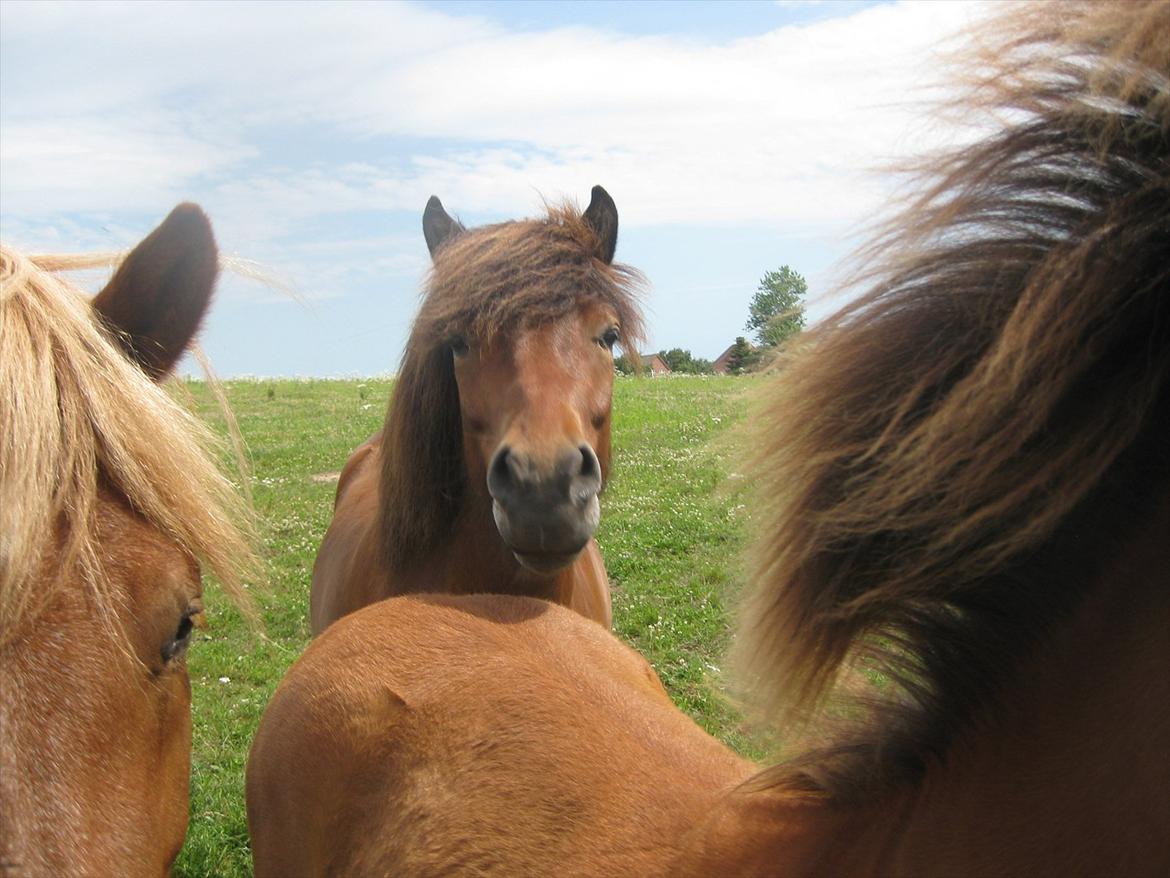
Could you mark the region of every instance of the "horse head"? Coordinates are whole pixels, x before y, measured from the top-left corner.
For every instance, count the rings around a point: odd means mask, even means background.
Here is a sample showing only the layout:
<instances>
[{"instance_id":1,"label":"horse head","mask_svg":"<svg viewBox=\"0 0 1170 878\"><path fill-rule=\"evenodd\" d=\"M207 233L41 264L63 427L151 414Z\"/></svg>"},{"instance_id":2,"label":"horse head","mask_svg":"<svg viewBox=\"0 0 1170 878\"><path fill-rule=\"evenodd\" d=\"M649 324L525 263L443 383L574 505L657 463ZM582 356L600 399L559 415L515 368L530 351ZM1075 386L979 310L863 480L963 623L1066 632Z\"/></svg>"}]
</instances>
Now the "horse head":
<instances>
[{"instance_id":1,"label":"horse head","mask_svg":"<svg viewBox=\"0 0 1170 878\"><path fill-rule=\"evenodd\" d=\"M464 432L464 453L470 477L484 481L491 498L493 517L503 542L523 566L538 573L550 573L572 562L593 536L600 521L599 497L609 465L614 346L622 336L619 315L610 304L585 301L556 317L512 332L453 333L449 340ZM618 215L611 197L598 185L582 218L598 238L593 257L610 265L616 245ZM433 258L442 259L443 244L466 230L447 215L438 199L432 197L424 214L423 227Z\"/></svg>"},{"instance_id":2,"label":"horse head","mask_svg":"<svg viewBox=\"0 0 1170 878\"><path fill-rule=\"evenodd\" d=\"M614 346L638 340L642 325L629 288L638 278L632 270L613 264L618 228L617 208L606 191L597 185L587 209L553 208L547 219L506 223L469 230L446 212L438 198L432 196L423 215L423 231L434 262L429 289L411 336L387 426L390 447L414 415L428 427L399 448L409 448L412 466L436 476L404 507L401 469L406 453L387 453L386 466L396 471L393 504L417 518L446 501L448 522L477 502L489 513L504 547L522 567L537 574L550 575L572 563L592 539L600 520L599 498L609 473Z\"/></svg>"},{"instance_id":3,"label":"horse head","mask_svg":"<svg viewBox=\"0 0 1170 878\"><path fill-rule=\"evenodd\" d=\"M237 589L236 566L249 549L232 521L240 511L233 487L212 461L203 428L155 382L170 372L202 322L218 272L218 254L208 221L198 207L183 204L130 254L92 304L50 270L81 264L73 257L27 257L5 247L0 288L0 334L4 350L0 371L0 533L0 659L4 680L0 695L0 873L11 866L18 874L164 874L183 843L188 821L188 783L191 747L190 686L183 655L202 616L200 560Z\"/></svg>"}]
</instances>

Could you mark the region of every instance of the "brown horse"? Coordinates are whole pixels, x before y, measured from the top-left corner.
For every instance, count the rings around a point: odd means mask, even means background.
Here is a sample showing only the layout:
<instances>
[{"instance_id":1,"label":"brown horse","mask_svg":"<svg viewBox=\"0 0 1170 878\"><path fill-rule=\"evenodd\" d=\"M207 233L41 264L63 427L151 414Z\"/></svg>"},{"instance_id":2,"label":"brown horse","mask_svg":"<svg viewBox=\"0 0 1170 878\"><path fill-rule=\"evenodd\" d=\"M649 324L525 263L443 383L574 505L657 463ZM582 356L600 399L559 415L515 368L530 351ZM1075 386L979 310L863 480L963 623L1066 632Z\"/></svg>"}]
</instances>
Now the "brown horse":
<instances>
[{"instance_id":1,"label":"brown horse","mask_svg":"<svg viewBox=\"0 0 1170 878\"><path fill-rule=\"evenodd\" d=\"M972 97L1008 121L991 137L935 164L926 192L867 253L869 292L808 334L776 376L760 420L762 498L753 580L737 643L746 678L785 724L788 761L761 771L735 756L671 706L645 662L616 639L558 607L516 597L415 596L381 603L345 620L316 641L283 681L257 733L248 770L248 806L258 875L1043 875L1170 875L1170 244L1170 17L1162 0L1122 4L1045 4L1012 10L982 56Z\"/></svg>"},{"instance_id":2,"label":"brown horse","mask_svg":"<svg viewBox=\"0 0 1170 878\"><path fill-rule=\"evenodd\" d=\"M641 319L632 295L640 277L629 267L613 264L619 219L612 198L598 185L583 215L568 207L551 209L546 219L505 223L466 231L432 196L423 215L423 231L434 262L428 290L409 338L383 429L351 455L340 476L333 518L315 562L311 593L311 622L314 635L345 614L391 595L428 591L515 593L556 600L607 626L612 622L608 581L594 534L600 519L598 497L609 473L614 344L630 347L641 337Z\"/></svg>"},{"instance_id":3,"label":"brown horse","mask_svg":"<svg viewBox=\"0 0 1170 878\"><path fill-rule=\"evenodd\" d=\"M243 511L231 483L216 467L209 432L153 382L168 373L193 337L208 305L218 271L216 248L206 216L194 205L181 205L126 258L92 304L51 270L87 265L85 258L27 256L0 247L0 689L0 874L7 876L164 875L183 843L188 819L188 782L191 744L190 693L184 657L193 626L201 622L200 560L206 563L234 595L251 550L236 523Z\"/></svg>"}]
</instances>

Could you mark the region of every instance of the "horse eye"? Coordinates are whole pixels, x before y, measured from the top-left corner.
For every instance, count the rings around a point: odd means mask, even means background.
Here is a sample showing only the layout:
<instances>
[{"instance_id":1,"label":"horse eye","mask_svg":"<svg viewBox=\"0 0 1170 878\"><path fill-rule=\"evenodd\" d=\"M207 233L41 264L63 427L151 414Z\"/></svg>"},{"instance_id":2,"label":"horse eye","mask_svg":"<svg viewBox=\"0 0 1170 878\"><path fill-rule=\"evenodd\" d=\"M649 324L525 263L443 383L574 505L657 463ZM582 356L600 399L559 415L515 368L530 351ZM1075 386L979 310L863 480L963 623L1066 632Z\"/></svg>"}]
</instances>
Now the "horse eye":
<instances>
[{"instance_id":1,"label":"horse eye","mask_svg":"<svg viewBox=\"0 0 1170 878\"><path fill-rule=\"evenodd\" d=\"M597 341L602 346L611 351L620 338L620 333L618 327L609 327Z\"/></svg>"},{"instance_id":2,"label":"horse eye","mask_svg":"<svg viewBox=\"0 0 1170 878\"><path fill-rule=\"evenodd\" d=\"M469 351L469 345L466 339L462 336L453 336L448 343L455 357L464 357Z\"/></svg>"},{"instance_id":3,"label":"horse eye","mask_svg":"<svg viewBox=\"0 0 1170 878\"><path fill-rule=\"evenodd\" d=\"M202 627L202 607L191 606L184 613L179 622L173 638L163 645L161 652L161 656L165 664L182 658L189 646L193 629L197 626Z\"/></svg>"}]
</instances>

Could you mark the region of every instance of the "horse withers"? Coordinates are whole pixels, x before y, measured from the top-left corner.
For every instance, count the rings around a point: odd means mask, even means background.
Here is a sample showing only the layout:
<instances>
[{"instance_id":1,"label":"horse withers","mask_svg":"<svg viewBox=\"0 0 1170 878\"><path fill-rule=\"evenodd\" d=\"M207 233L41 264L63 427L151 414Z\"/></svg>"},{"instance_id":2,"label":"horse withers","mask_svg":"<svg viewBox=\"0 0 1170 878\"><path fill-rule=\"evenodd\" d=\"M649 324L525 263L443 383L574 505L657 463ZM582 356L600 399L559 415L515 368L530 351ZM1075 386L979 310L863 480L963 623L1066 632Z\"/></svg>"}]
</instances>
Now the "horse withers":
<instances>
[{"instance_id":1,"label":"horse withers","mask_svg":"<svg viewBox=\"0 0 1170 878\"><path fill-rule=\"evenodd\" d=\"M1162 0L1121 4L1071 3L1012 7L975 59L968 108L983 107L1000 126L984 140L928 163L925 192L864 255L869 291L810 331L787 354L757 415L757 543L737 641L743 675L778 722L788 759L767 769L745 764L665 701L643 662L622 643L560 606L518 597L411 596L394 598L344 618L316 640L283 680L258 730L248 767L248 811L257 874L680 876L1164 876L1170 873L1170 140L1170 17Z\"/></svg>"},{"instance_id":2,"label":"horse withers","mask_svg":"<svg viewBox=\"0 0 1170 878\"><path fill-rule=\"evenodd\" d=\"M599 497L609 472L614 345L634 349L643 329L633 295L640 275L613 261L618 231L617 207L599 185L586 211L554 206L545 218L466 230L432 197L423 215L424 236L433 258L433 270L422 306L413 326L382 430L352 454L340 475L333 518L315 561L310 602L314 635L344 615L390 595L419 592L510 592L556 600L607 626L612 620L608 580L594 534L600 518Z\"/></svg>"},{"instance_id":3,"label":"horse withers","mask_svg":"<svg viewBox=\"0 0 1170 878\"><path fill-rule=\"evenodd\" d=\"M16 876L164 876L183 843L187 826L191 738L190 691L184 656L194 627L202 621L200 562L206 563L234 595L251 550L238 526L244 511L231 484L213 461L213 442L207 430L155 383L170 371L198 329L211 297L218 270L217 251L208 220L196 206L183 204L129 254L92 304L52 270L86 266L83 257L28 257L4 245L0 253L0 625L0 874Z\"/></svg>"}]
</instances>

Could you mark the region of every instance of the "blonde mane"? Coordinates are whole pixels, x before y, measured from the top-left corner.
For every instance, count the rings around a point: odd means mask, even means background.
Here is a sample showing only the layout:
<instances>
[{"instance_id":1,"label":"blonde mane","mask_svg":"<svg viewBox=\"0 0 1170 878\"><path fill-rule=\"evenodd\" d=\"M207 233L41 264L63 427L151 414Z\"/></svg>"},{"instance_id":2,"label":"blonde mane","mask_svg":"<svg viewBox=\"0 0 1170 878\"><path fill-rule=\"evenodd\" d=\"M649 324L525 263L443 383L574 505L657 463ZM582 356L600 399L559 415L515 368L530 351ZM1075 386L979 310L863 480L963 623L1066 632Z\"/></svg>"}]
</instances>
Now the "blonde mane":
<instances>
[{"instance_id":1,"label":"blonde mane","mask_svg":"<svg viewBox=\"0 0 1170 878\"><path fill-rule=\"evenodd\" d=\"M126 358L94 315L87 297L54 272L111 265L111 256L27 256L0 244L0 464L0 643L8 638L70 580L66 572L79 569L82 584L93 592L95 606L110 616L111 593L95 531L99 494L103 483L121 492L133 508L213 571L229 596L247 611L250 606L240 578L256 570L250 515L236 488L215 463L221 446L212 432ZM50 552L60 576L53 582L43 582L39 575Z\"/></svg>"},{"instance_id":2,"label":"blonde mane","mask_svg":"<svg viewBox=\"0 0 1170 878\"><path fill-rule=\"evenodd\" d=\"M1140 531L1150 506L1167 487L1167 386L1170 382L1170 16L1162 0L1121 4L1040 4L1014 9L987 32L991 39L968 60L974 73L961 107L1008 120L992 137L917 168L925 193L882 229L860 258L869 292L809 332L781 363L759 423L760 508L751 595L744 608L737 654L748 686L764 693L765 706L789 733L817 745L760 779L842 798L917 778L977 712L988 708L1027 657L1098 582L1126 535Z\"/></svg>"}]
</instances>

